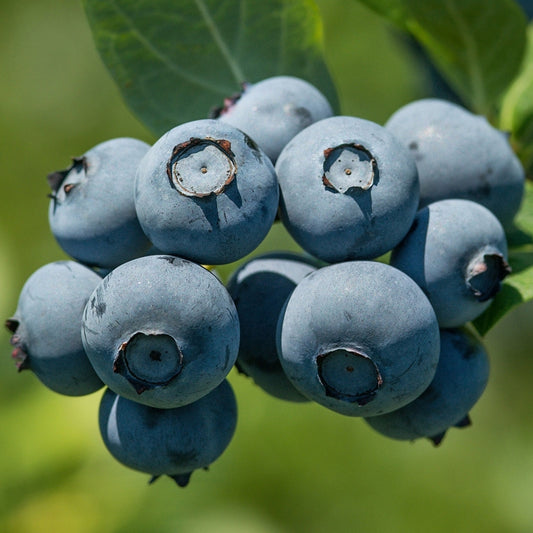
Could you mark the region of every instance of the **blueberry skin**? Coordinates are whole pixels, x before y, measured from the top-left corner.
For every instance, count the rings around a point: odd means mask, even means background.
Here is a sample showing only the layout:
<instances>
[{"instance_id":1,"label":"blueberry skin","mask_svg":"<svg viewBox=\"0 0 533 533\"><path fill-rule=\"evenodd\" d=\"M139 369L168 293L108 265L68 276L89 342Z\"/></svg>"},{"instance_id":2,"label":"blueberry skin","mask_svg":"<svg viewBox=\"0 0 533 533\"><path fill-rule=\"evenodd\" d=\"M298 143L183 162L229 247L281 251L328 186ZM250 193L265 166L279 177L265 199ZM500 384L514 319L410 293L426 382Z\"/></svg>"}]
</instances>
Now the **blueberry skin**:
<instances>
[{"instance_id":1,"label":"blueberry skin","mask_svg":"<svg viewBox=\"0 0 533 533\"><path fill-rule=\"evenodd\" d=\"M12 333L11 342L15 347L12 354L19 370L31 369L42 383L55 392L70 396L79 396L89 394L103 387L103 383L97 376L84 351L80 332L83 311L87 301L100 280L99 276L89 268L72 261L57 261L41 267L30 276L22 288L14 316L6 320L6 326Z\"/></svg>"},{"instance_id":2,"label":"blueberry skin","mask_svg":"<svg viewBox=\"0 0 533 533\"><path fill-rule=\"evenodd\" d=\"M416 160L420 183L420 208L441 199L460 198L475 201L483 205L493 212L505 228L509 227L521 204L525 181L525 172L518 158L513 151L506 134L496 129L482 116L473 114L461 106L441 99L422 99L411 103L399 109L390 117L385 126L406 147L410 149Z\"/></svg>"},{"instance_id":3,"label":"blueberry skin","mask_svg":"<svg viewBox=\"0 0 533 533\"><path fill-rule=\"evenodd\" d=\"M276 345L276 329L279 316L285 302L298 283L308 274L316 270L316 263L301 254L279 252L260 255L244 263L233 273L228 282L227 288L235 303L240 323L240 346L236 365L239 371L252 378L256 384L269 394L279 399L298 402L307 401L294 387L285 375L278 357Z\"/></svg>"},{"instance_id":4,"label":"blueberry skin","mask_svg":"<svg viewBox=\"0 0 533 533\"><path fill-rule=\"evenodd\" d=\"M135 205L141 225L155 247L164 252L205 264L226 264L240 259L255 249L265 237L272 225L276 215L279 199L279 190L274 169L270 161L251 139L239 130L220 121L205 119L182 124L169 131L154 144L140 163L136 180Z\"/></svg>"},{"instance_id":5,"label":"blueberry skin","mask_svg":"<svg viewBox=\"0 0 533 533\"><path fill-rule=\"evenodd\" d=\"M116 393L129 399L157 408L179 407L192 402L207 394L223 381L236 361L239 343L239 323L234 303L222 283L206 269L192 262L172 256L154 255L133 260L116 268L102 280L91 296L85 308L82 325L82 340L89 359L103 382Z\"/></svg>"},{"instance_id":6,"label":"blueberry skin","mask_svg":"<svg viewBox=\"0 0 533 533\"><path fill-rule=\"evenodd\" d=\"M288 76L278 76L269 78L253 84L245 84L242 94L230 101L230 105L224 107L220 112L218 119L238 128L246 133L261 147L274 164L284 146L299 132L313 123L333 115L333 111L327 99L318 89L308 82L299 78Z\"/></svg>"},{"instance_id":7,"label":"blueberry skin","mask_svg":"<svg viewBox=\"0 0 533 533\"><path fill-rule=\"evenodd\" d=\"M412 227L403 241L392 251L390 264L409 275L422 289L434 307L441 328L459 327L476 318L487 308L501 287L501 282L510 271L507 261L507 245L504 230L497 218L485 207L469 200L449 199L433 203L418 212Z\"/></svg>"},{"instance_id":8,"label":"blueberry skin","mask_svg":"<svg viewBox=\"0 0 533 533\"><path fill-rule=\"evenodd\" d=\"M234 434L237 421L237 403L229 381L225 380L205 396L190 404L172 409L157 409L124 398L107 389L102 398L99 410L99 426L101 435L105 445L114 458L124 465L136 470L151 474L153 481L162 475L167 475L174 479L179 486L186 487L192 473L199 468L207 469L226 449Z\"/></svg>"},{"instance_id":9,"label":"blueberry skin","mask_svg":"<svg viewBox=\"0 0 533 533\"><path fill-rule=\"evenodd\" d=\"M52 190L48 214L50 228L60 247L70 256L87 265L105 268L111 268L143 254L150 244L137 220L134 202L134 183L137 166L150 147L147 143L132 138L115 138L96 145L82 156L74 159L70 167L62 171L52 173L47 177Z\"/></svg>"},{"instance_id":10,"label":"blueberry skin","mask_svg":"<svg viewBox=\"0 0 533 533\"><path fill-rule=\"evenodd\" d=\"M388 437L401 440L414 440L420 438L429 438L436 445L440 444L447 430L453 426L464 427L470 424L468 413L480 398L486 387L489 376L489 361L487 353L481 341L466 329L441 330L441 350L436 373L429 387L415 400L402 408L386 414L365 419L374 430Z\"/></svg>"},{"instance_id":11,"label":"blueberry skin","mask_svg":"<svg viewBox=\"0 0 533 533\"><path fill-rule=\"evenodd\" d=\"M296 135L283 150L276 164L281 193L280 212L282 222L295 240L309 253L327 262L375 258L391 250L406 234L416 213L418 202L418 182L416 166L411 154L384 128L372 122L354 117L336 116L315 123Z\"/></svg>"},{"instance_id":12,"label":"blueberry skin","mask_svg":"<svg viewBox=\"0 0 533 533\"><path fill-rule=\"evenodd\" d=\"M334 411L351 416L372 416L394 410L414 400L430 384L435 372L439 355L439 330L434 311L420 288L405 274L383 263L364 261L353 261L326 266L307 276L299 283L287 301L278 322L277 343L279 356L287 377L303 395Z\"/></svg>"}]
</instances>

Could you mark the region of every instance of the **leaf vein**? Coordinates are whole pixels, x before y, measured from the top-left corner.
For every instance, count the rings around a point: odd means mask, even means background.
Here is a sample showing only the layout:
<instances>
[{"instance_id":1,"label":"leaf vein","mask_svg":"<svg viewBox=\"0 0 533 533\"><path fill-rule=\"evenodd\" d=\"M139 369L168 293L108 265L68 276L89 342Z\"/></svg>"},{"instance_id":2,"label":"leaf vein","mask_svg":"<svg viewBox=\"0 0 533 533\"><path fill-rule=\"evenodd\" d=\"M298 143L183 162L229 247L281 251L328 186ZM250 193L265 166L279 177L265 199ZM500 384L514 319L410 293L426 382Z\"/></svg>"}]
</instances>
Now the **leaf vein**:
<instances>
[{"instance_id":1,"label":"leaf vein","mask_svg":"<svg viewBox=\"0 0 533 533\"><path fill-rule=\"evenodd\" d=\"M114 8L118 15L120 15L133 36L138 40L143 47L170 70L189 82L197 86L211 91L220 92L212 85L178 67L178 65L166 56L149 41L137 27L129 15L117 4L116 0L110 0L110 5Z\"/></svg>"},{"instance_id":2,"label":"leaf vein","mask_svg":"<svg viewBox=\"0 0 533 533\"><path fill-rule=\"evenodd\" d=\"M233 56L228 46L224 40L207 7L204 0L195 0L198 9L203 18L206 25L214 41L218 47L230 70L236 82L240 84L247 79L239 64Z\"/></svg>"}]
</instances>

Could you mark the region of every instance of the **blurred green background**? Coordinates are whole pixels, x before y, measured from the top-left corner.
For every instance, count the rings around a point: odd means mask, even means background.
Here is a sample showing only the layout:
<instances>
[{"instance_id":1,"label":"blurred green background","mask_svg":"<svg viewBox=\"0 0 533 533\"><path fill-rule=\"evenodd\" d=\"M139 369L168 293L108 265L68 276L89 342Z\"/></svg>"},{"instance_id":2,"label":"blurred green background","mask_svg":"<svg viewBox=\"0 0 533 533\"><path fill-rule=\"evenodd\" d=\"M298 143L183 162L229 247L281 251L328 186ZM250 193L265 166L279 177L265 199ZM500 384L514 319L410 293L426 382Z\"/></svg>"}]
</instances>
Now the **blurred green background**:
<instances>
[{"instance_id":1,"label":"blurred green background","mask_svg":"<svg viewBox=\"0 0 533 533\"><path fill-rule=\"evenodd\" d=\"M82 398L62 397L44 388L29 371L18 375L11 360L8 331L0 332L0 532L13 533L201 532L266 533L342 531L379 532L532 532L533 526L533 420L532 305L526 305L507 316L486 338L493 371L485 395L472 411L473 427L449 432L441 446L435 449L428 441L409 443L389 440L373 432L362 420L341 416L316 405L294 405L271 398L238 373L229 375L238 399L240 417L234 441L208 472L196 472L185 490L166 477L149 486L148 477L123 467L106 452L97 430L97 410L101 392ZM111 137L134 136L153 143L154 138L127 110L95 51L79 0L0 0L0 315L7 318L15 310L18 294L26 278L41 265L64 257L48 230L46 173L69 165L70 158ZM325 23L326 56L339 89L343 112L382 122L400 105L425 94L412 63L380 19L355 2L319 0ZM297 249L279 227L274 229L260 249ZM226 278L236 265L219 269Z\"/></svg>"}]
</instances>

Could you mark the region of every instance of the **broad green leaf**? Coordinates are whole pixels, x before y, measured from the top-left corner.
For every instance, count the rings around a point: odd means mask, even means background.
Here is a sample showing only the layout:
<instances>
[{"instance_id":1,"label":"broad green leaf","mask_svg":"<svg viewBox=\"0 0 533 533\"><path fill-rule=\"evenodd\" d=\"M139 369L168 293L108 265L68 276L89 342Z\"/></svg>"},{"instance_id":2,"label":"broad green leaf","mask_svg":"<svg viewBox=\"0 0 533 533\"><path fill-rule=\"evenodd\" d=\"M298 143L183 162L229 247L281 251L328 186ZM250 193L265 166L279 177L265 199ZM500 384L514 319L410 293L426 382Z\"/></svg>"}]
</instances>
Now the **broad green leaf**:
<instances>
[{"instance_id":1,"label":"broad green leaf","mask_svg":"<svg viewBox=\"0 0 533 533\"><path fill-rule=\"evenodd\" d=\"M380 15L386 18L398 27L406 30L405 22L409 19L407 4L402 0L359 0L365 5Z\"/></svg>"},{"instance_id":2,"label":"broad green leaf","mask_svg":"<svg viewBox=\"0 0 533 533\"><path fill-rule=\"evenodd\" d=\"M527 179L525 186L525 192L522 204L511 229L507 230L507 239L509 250L522 251L531 246L533 249L533 182Z\"/></svg>"},{"instance_id":3,"label":"broad green leaf","mask_svg":"<svg viewBox=\"0 0 533 533\"><path fill-rule=\"evenodd\" d=\"M500 96L518 72L525 48L527 23L523 12L514 0L423 0L360 0L370 8L387 17L389 21L412 35L426 50L439 70L465 102L476 112L488 115Z\"/></svg>"},{"instance_id":4,"label":"broad green leaf","mask_svg":"<svg viewBox=\"0 0 533 533\"><path fill-rule=\"evenodd\" d=\"M533 24L529 24L528 33L528 45L521 72L507 92L504 98L501 112L500 127L512 133L512 141L529 177L533 177Z\"/></svg>"},{"instance_id":5,"label":"broad green leaf","mask_svg":"<svg viewBox=\"0 0 533 533\"><path fill-rule=\"evenodd\" d=\"M335 89L323 59L321 19L315 3L311 0L166 0L84 0L84 5L97 48L129 107L155 134L161 134L179 123L207 117L212 108L222 105L224 99L240 91L242 82L254 82L274 75L287 74L300 77L313 83L328 97L334 108L338 107Z\"/></svg>"},{"instance_id":6,"label":"broad green leaf","mask_svg":"<svg viewBox=\"0 0 533 533\"><path fill-rule=\"evenodd\" d=\"M509 263L512 269L512 273L506 277L502 285L502 289L496 296L487 310L472 323L481 335L485 335L502 317L519 304L533 300L533 183L528 181L526 185L526 192L523 204L515 222L516 228L509 236L510 244L521 244L520 247L511 248L509 254ZM521 240L517 239L517 235L521 236Z\"/></svg>"}]
</instances>

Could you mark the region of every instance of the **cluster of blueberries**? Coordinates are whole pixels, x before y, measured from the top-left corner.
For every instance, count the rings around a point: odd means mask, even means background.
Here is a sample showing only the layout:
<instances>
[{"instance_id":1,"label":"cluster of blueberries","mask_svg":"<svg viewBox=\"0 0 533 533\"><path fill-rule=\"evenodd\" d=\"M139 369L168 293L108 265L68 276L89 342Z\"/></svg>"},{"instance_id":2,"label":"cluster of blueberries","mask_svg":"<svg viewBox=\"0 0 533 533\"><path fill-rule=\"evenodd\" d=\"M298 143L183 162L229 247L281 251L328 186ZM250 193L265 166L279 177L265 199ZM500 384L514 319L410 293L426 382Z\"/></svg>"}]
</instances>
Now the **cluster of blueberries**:
<instances>
[{"instance_id":1,"label":"cluster of blueberries","mask_svg":"<svg viewBox=\"0 0 533 533\"><path fill-rule=\"evenodd\" d=\"M468 425L468 413L487 385L489 367L487 355L479 339L464 326L487 308L509 270L505 232L519 209L524 187L524 172L504 133L460 106L438 99L418 100L398 110L384 126L355 117L335 116L325 97L307 81L285 76L243 86L243 93L227 99L211 118L180 124L151 145L132 138L113 139L93 147L64 170L50 174L49 228L70 259L42 266L24 283L14 315L6 321L18 369L30 368L52 391L73 396L88 394L106 386L99 409L99 425L104 444L119 462L153 476L169 475L184 487L195 470L208 467L225 451L236 429L237 409L234 393L226 377L234 365L268 393L287 402L314 401L340 414L363 417L372 428L392 438L410 440L425 437L438 444L449 427ZM275 223L282 223L304 252L273 252L244 261L225 286L210 267L240 260L255 250Z\"/></svg>"}]
</instances>

